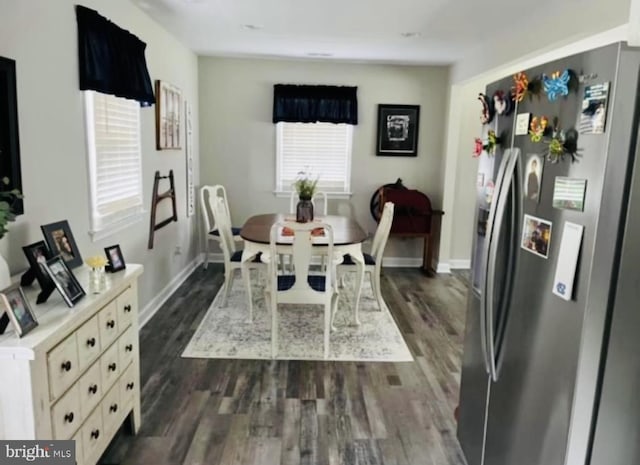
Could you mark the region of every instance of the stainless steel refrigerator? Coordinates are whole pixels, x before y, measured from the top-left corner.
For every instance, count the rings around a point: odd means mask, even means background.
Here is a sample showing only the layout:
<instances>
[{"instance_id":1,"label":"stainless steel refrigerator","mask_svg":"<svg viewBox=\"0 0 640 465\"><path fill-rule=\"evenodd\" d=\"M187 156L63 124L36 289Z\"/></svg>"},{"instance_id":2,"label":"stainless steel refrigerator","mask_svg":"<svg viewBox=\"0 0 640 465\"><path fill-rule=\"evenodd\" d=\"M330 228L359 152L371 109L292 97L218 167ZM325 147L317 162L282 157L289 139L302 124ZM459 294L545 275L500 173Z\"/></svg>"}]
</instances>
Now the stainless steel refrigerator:
<instances>
[{"instance_id":1,"label":"stainless steel refrigerator","mask_svg":"<svg viewBox=\"0 0 640 465\"><path fill-rule=\"evenodd\" d=\"M640 463L640 165L638 157L640 52L618 43L525 70L535 92L535 77L571 70L569 94L551 102L544 91L525 97L510 114L496 115L482 130L493 129L502 142L494 155L481 154L477 182L477 211L459 405L458 437L469 465L627 465ZM546 159L551 134L534 143L529 134L515 135L519 119L521 133L526 112L532 117L546 116L557 129L578 131L576 161L568 155L556 164ZM583 226L578 257L569 301L553 293L564 227L567 222ZM525 224L525 214L539 220L548 241L540 246L533 242L529 223ZM583 202L568 203L560 191L566 178L584 194ZM515 85L512 75L488 86L485 93L490 99L497 90L508 91ZM598 123L592 103L603 103L590 92L606 87L605 113ZM544 161L537 185L530 181L532 154Z\"/></svg>"}]
</instances>

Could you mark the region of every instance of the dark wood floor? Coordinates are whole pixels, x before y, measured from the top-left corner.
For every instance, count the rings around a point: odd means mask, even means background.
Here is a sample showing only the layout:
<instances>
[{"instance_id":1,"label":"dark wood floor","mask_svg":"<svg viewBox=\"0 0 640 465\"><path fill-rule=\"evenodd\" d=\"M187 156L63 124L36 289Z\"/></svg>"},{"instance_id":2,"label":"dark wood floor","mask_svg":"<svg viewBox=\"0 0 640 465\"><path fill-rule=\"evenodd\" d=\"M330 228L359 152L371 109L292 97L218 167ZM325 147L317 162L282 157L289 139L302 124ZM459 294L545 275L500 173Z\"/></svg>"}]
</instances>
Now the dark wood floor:
<instances>
[{"instance_id":1,"label":"dark wood floor","mask_svg":"<svg viewBox=\"0 0 640 465\"><path fill-rule=\"evenodd\" d=\"M151 465L200 464L215 465L284 464L451 465L465 463L455 435L454 409L457 404L465 311L466 287L464 275L458 274L426 278L416 269L384 269L382 292L415 358L413 363L367 363L181 359L180 355L222 283L221 265L210 265L206 272L199 267L141 331L142 428L136 437L120 433L102 459L103 464Z\"/></svg>"}]
</instances>

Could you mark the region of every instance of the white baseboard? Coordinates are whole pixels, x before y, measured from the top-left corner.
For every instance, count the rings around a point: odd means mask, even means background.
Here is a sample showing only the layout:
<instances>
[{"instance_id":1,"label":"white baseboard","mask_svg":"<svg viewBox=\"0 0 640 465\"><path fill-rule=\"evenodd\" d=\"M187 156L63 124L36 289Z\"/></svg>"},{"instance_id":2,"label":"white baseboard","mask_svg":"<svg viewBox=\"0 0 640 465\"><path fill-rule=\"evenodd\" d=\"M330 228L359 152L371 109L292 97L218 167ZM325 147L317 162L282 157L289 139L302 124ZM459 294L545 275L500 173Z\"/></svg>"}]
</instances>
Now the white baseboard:
<instances>
[{"instance_id":1,"label":"white baseboard","mask_svg":"<svg viewBox=\"0 0 640 465\"><path fill-rule=\"evenodd\" d=\"M203 254L198 254L195 259L191 262L168 283L163 290L159 293L143 308L139 314L139 327L142 328L156 313L168 299L190 275L203 261Z\"/></svg>"},{"instance_id":2,"label":"white baseboard","mask_svg":"<svg viewBox=\"0 0 640 465\"><path fill-rule=\"evenodd\" d=\"M451 273L451 268L449 263L447 262L439 262L436 271L436 273L441 274L447 274Z\"/></svg>"},{"instance_id":3,"label":"white baseboard","mask_svg":"<svg viewBox=\"0 0 640 465\"><path fill-rule=\"evenodd\" d=\"M471 265L471 260L469 259L451 259L449 262L450 269L470 269Z\"/></svg>"}]
</instances>

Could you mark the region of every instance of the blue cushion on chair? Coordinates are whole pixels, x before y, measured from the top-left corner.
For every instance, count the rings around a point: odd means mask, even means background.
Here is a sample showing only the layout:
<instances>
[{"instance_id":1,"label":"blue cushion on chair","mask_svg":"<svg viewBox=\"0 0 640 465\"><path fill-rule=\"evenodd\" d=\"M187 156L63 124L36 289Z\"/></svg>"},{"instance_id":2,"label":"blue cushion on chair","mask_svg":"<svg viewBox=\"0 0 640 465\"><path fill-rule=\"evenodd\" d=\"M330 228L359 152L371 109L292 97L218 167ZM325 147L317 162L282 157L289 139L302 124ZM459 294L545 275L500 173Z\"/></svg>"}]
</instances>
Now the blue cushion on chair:
<instances>
[{"instance_id":1,"label":"blue cushion on chair","mask_svg":"<svg viewBox=\"0 0 640 465\"><path fill-rule=\"evenodd\" d=\"M235 236L240 235L241 228L236 227L232 227L231 229L232 231L232 235ZM215 229L208 234L219 237L220 234L219 233L218 229Z\"/></svg>"},{"instance_id":2,"label":"blue cushion on chair","mask_svg":"<svg viewBox=\"0 0 640 465\"><path fill-rule=\"evenodd\" d=\"M375 265L375 259L372 255L365 253L364 252L364 257L365 265ZM344 260L342 264L345 265L355 265L355 263L349 254L345 254L343 258Z\"/></svg>"},{"instance_id":3,"label":"blue cushion on chair","mask_svg":"<svg viewBox=\"0 0 640 465\"><path fill-rule=\"evenodd\" d=\"M308 282L311 288L316 291L321 292L325 292L325 285L326 281L325 276L310 275L308 278ZM295 275L278 275L278 291L284 291L292 288L295 282Z\"/></svg>"},{"instance_id":4,"label":"blue cushion on chair","mask_svg":"<svg viewBox=\"0 0 640 465\"><path fill-rule=\"evenodd\" d=\"M241 260L243 251L241 250L237 250L239 251L234 252L230 260L232 262L240 262ZM261 262L261 253L258 253L252 261L252 262L257 263Z\"/></svg>"}]
</instances>

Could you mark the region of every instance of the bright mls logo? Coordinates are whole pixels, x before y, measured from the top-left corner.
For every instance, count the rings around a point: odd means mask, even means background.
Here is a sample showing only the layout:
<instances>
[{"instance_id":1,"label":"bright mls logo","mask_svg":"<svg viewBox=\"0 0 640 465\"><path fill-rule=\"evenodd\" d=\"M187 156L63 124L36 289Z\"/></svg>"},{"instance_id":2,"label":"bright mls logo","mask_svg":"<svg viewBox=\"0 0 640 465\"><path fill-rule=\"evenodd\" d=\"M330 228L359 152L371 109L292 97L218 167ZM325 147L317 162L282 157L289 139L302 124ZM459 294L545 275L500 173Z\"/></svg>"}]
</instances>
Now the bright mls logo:
<instances>
[{"instance_id":1,"label":"bright mls logo","mask_svg":"<svg viewBox=\"0 0 640 465\"><path fill-rule=\"evenodd\" d=\"M52 465L75 465L75 442L71 440L61 441L15 441L0 441L0 465L20 465L29 464Z\"/></svg>"}]
</instances>

